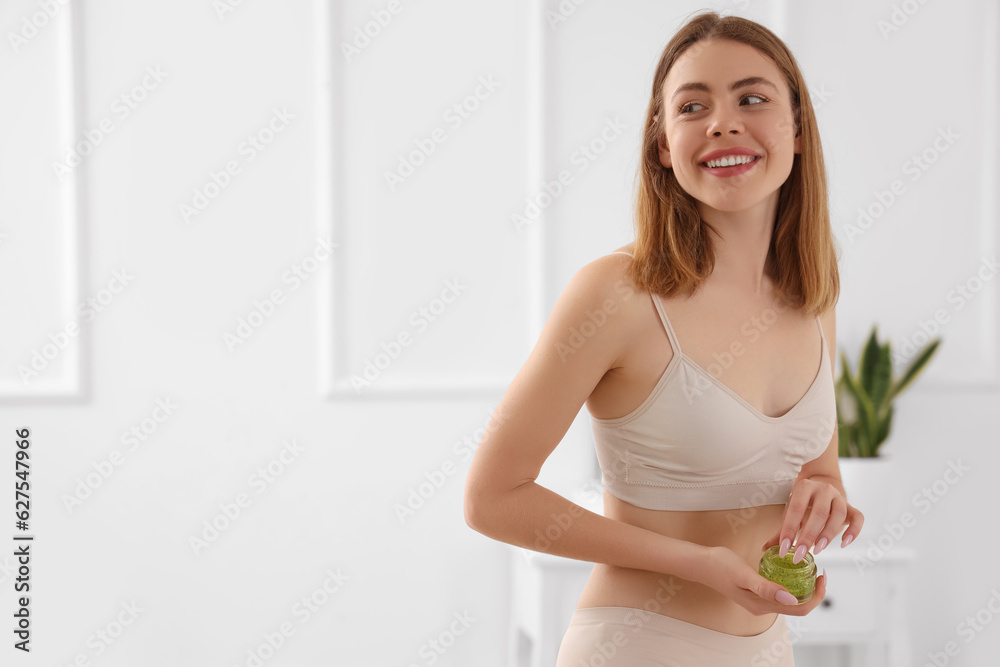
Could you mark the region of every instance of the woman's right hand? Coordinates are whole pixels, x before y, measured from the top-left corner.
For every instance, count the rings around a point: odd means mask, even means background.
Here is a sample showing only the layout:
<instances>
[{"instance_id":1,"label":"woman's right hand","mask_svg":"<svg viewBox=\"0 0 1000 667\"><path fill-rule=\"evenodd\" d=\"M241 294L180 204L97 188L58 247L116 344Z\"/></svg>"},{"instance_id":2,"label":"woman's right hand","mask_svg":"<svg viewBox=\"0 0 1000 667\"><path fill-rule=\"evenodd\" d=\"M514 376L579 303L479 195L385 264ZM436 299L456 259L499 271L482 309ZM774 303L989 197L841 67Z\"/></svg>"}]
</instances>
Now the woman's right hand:
<instances>
[{"instance_id":1,"label":"woman's right hand","mask_svg":"<svg viewBox=\"0 0 1000 667\"><path fill-rule=\"evenodd\" d=\"M813 597L806 603L798 604L794 596L783 587L763 577L740 556L726 546L706 547L708 551L704 569L701 573L700 581L748 610L755 615L774 613L797 616L803 616L811 611L822 602L826 591L826 574L820 575L817 579Z\"/></svg>"}]
</instances>

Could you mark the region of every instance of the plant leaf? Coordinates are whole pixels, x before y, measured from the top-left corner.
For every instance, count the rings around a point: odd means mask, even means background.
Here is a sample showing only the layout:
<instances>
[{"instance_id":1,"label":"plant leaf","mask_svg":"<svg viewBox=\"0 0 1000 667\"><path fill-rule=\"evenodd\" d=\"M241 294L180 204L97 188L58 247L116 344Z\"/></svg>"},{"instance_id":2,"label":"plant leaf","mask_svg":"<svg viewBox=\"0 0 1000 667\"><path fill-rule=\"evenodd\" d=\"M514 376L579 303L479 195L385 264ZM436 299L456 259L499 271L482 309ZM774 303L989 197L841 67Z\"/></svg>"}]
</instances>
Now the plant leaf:
<instances>
[{"instance_id":1,"label":"plant leaf","mask_svg":"<svg viewBox=\"0 0 1000 667\"><path fill-rule=\"evenodd\" d=\"M845 351L840 350L841 372L835 385L836 393L836 407L838 426L838 456L853 457L859 456L857 445L857 402L849 388L847 378L851 377L851 372Z\"/></svg>"},{"instance_id":2,"label":"plant leaf","mask_svg":"<svg viewBox=\"0 0 1000 667\"><path fill-rule=\"evenodd\" d=\"M858 378L861 384L867 391L872 385L872 378L878 361L879 345L877 339L877 325L873 325L868 338L862 350L858 364Z\"/></svg>"},{"instance_id":3,"label":"plant leaf","mask_svg":"<svg viewBox=\"0 0 1000 667\"><path fill-rule=\"evenodd\" d=\"M889 396L890 402L894 399L913 383L923 370L934 354L942 341L938 338L933 338L920 352L905 371L899 381L894 385L890 391Z\"/></svg>"},{"instance_id":4,"label":"plant leaf","mask_svg":"<svg viewBox=\"0 0 1000 667\"><path fill-rule=\"evenodd\" d=\"M875 408L876 415L881 419L886 410L886 406L890 403L887 399L892 383L892 376L893 372L891 358L891 348L889 342L885 345L878 347L876 364L874 363L869 385L865 386Z\"/></svg>"},{"instance_id":5,"label":"plant leaf","mask_svg":"<svg viewBox=\"0 0 1000 667\"><path fill-rule=\"evenodd\" d=\"M891 430L891 424L893 416L893 406L891 402L888 405L888 409L886 414L882 419L880 423L877 438L873 452L873 456L878 456L878 452L881 446L886 440Z\"/></svg>"},{"instance_id":6,"label":"plant leaf","mask_svg":"<svg viewBox=\"0 0 1000 667\"><path fill-rule=\"evenodd\" d=\"M874 417L874 415L863 409L859 411L859 422L857 426L857 444L860 457L869 457L873 456L874 443L876 435L877 425L877 421Z\"/></svg>"},{"instance_id":7,"label":"plant leaf","mask_svg":"<svg viewBox=\"0 0 1000 667\"><path fill-rule=\"evenodd\" d=\"M856 444L856 435L857 427L853 424L838 425L838 452L839 456L850 457L855 457L859 456Z\"/></svg>"},{"instance_id":8,"label":"plant leaf","mask_svg":"<svg viewBox=\"0 0 1000 667\"><path fill-rule=\"evenodd\" d=\"M835 395L838 417L838 423L852 423L856 422L856 408L851 399L851 396L846 386L846 381L842 372L835 385ZM842 354L842 362L846 369L846 357Z\"/></svg>"},{"instance_id":9,"label":"plant leaf","mask_svg":"<svg viewBox=\"0 0 1000 667\"><path fill-rule=\"evenodd\" d=\"M877 436L878 423L873 403L861 383L848 372L844 377L849 393L854 397L857 407L858 424L857 435L858 448L860 456L871 456L872 448ZM843 363L846 365L846 358Z\"/></svg>"},{"instance_id":10,"label":"plant leaf","mask_svg":"<svg viewBox=\"0 0 1000 667\"><path fill-rule=\"evenodd\" d=\"M835 401L838 437L838 456L842 457L846 457L850 456L849 445L850 442L848 433L849 427L843 420L841 409L841 400ZM836 388L840 387L841 383L839 380L836 384ZM837 394L839 400L839 390Z\"/></svg>"}]
</instances>

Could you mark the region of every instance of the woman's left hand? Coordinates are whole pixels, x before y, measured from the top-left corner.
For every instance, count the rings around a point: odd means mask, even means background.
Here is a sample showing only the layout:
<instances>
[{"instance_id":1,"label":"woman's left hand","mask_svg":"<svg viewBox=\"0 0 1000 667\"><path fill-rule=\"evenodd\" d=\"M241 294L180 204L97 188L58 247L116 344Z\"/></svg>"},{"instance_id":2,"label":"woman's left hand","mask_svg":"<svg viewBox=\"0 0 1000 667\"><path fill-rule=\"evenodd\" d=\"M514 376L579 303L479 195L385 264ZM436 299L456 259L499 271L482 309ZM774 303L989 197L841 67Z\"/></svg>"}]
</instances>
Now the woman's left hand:
<instances>
[{"instance_id":1,"label":"woman's left hand","mask_svg":"<svg viewBox=\"0 0 1000 667\"><path fill-rule=\"evenodd\" d=\"M763 550L780 543L779 557L783 557L789 550L792 543L796 545L793 561L798 563L810 548L815 547L814 554L819 554L846 526L840 547L846 547L859 535L864 522L864 516L860 511L849 504L840 490L829 482L814 477L796 480L785 508L780 531L762 546Z\"/></svg>"}]
</instances>

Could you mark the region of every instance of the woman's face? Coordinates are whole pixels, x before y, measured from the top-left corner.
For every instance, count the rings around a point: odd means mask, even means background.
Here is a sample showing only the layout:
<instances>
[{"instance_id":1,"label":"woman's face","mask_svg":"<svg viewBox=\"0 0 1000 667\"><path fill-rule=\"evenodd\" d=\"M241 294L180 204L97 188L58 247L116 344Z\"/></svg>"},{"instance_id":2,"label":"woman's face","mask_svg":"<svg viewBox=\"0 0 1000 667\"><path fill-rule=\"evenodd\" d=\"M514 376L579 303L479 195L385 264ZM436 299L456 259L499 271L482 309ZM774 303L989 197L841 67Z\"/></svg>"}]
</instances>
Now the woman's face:
<instances>
[{"instance_id":1,"label":"woman's face","mask_svg":"<svg viewBox=\"0 0 1000 667\"><path fill-rule=\"evenodd\" d=\"M777 191L790 175L794 153L801 152L788 89L781 72L771 60L747 44L723 39L697 42L676 60L664 82L662 107L664 133L659 136L660 162L672 169L682 188L697 200L703 212L705 206L720 211L742 211L777 198ZM706 157L721 150L723 154L748 153L752 163L730 167L710 167L705 164Z\"/></svg>"}]
</instances>

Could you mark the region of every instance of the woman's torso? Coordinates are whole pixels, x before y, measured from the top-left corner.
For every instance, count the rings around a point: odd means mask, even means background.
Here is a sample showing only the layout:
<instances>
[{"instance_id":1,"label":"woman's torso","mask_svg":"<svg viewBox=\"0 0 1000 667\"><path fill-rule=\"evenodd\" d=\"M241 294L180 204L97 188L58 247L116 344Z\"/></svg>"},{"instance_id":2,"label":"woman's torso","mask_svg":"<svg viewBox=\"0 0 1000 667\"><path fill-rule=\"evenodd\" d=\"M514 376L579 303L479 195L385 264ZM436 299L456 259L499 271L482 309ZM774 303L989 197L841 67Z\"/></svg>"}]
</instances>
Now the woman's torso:
<instances>
[{"instance_id":1,"label":"woman's torso","mask_svg":"<svg viewBox=\"0 0 1000 667\"><path fill-rule=\"evenodd\" d=\"M814 318L789 308L769 290L760 297L709 280L696 294L661 298L684 354L702 368L711 368L715 377L765 415L776 417L786 413L805 394L815 378L818 333ZM662 573L596 563L577 607L624 606L644 609L731 634L744 636L762 633L774 622L774 615L756 616L709 587ZM767 505L734 510L674 511L648 510L628 504L604 492L605 516L672 537L708 546L724 546L743 556L755 570L762 552L760 547L779 530L785 505ZM585 402L591 415L600 419L614 419L629 413L646 400L673 357L673 350L648 292L636 292L640 335L629 341L619 366L608 371ZM740 355L722 363L715 354L728 349L733 341L745 342ZM760 334L748 344L746 324ZM631 253L630 246L619 250Z\"/></svg>"}]
</instances>

